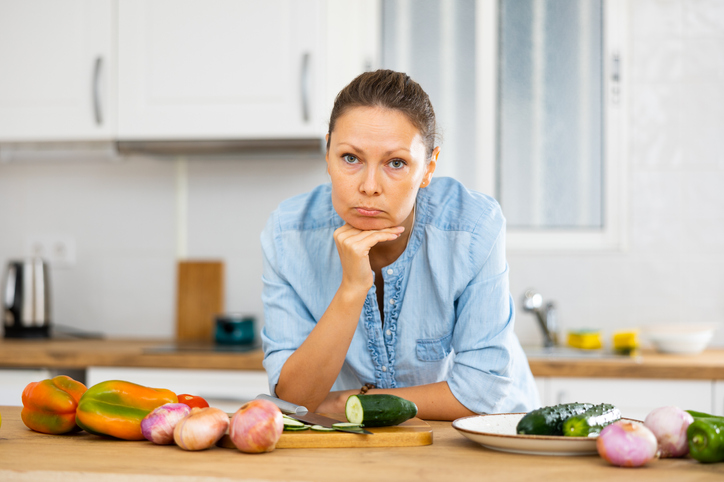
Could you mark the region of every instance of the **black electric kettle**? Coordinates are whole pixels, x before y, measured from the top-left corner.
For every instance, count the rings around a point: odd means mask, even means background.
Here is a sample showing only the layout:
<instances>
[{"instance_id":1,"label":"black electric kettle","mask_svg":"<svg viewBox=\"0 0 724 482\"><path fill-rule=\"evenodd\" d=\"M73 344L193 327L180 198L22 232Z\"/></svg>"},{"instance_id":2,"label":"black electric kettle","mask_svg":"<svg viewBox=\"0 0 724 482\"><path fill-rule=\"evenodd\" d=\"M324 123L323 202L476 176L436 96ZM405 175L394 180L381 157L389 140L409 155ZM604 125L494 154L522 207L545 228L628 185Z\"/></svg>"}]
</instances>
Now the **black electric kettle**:
<instances>
[{"instance_id":1,"label":"black electric kettle","mask_svg":"<svg viewBox=\"0 0 724 482\"><path fill-rule=\"evenodd\" d=\"M10 260L7 264L2 295L4 334L5 338L44 338L50 336L50 301L49 268L47 263L40 258L35 257L19 260Z\"/></svg>"}]
</instances>

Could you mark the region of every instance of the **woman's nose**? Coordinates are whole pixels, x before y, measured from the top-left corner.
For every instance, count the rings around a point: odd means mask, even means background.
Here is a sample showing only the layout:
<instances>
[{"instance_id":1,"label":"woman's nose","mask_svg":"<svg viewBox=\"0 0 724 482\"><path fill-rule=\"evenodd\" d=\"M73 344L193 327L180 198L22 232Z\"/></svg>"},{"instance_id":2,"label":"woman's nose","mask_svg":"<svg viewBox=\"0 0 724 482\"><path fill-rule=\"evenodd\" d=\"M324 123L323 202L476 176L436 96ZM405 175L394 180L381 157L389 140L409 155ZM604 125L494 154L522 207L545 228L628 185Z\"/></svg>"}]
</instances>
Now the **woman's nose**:
<instances>
[{"instance_id":1,"label":"woman's nose","mask_svg":"<svg viewBox=\"0 0 724 482\"><path fill-rule=\"evenodd\" d=\"M361 181L360 188L360 192L364 193L368 195L374 195L380 193L380 185L379 181L377 177L378 173L376 169L368 168L364 170L364 176Z\"/></svg>"}]
</instances>

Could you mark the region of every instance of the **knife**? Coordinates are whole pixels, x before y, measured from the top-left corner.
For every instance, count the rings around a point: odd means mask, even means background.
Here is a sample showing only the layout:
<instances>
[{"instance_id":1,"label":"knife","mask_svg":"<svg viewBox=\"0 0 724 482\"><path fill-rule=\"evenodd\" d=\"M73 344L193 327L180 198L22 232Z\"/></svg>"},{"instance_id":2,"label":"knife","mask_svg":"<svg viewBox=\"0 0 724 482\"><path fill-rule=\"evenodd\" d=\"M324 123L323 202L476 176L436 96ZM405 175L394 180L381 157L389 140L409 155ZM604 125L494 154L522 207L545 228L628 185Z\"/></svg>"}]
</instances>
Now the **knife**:
<instances>
[{"instance_id":1,"label":"knife","mask_svg":"<svg viewBox=\"0 0 724 482\"><path fill-rule=\"evenodd\" d=\"M366 434L370 435L374 433L362 428L355 428L333 427L333 424L344 422L314 413L309 412L307 408L303 406L299 406L287 401L265 394L260 394L255 398L266 400L272 402L285 414L291 418L307 423L318 425L344 432L359 434Z\"/></svg>"}]
</instances>

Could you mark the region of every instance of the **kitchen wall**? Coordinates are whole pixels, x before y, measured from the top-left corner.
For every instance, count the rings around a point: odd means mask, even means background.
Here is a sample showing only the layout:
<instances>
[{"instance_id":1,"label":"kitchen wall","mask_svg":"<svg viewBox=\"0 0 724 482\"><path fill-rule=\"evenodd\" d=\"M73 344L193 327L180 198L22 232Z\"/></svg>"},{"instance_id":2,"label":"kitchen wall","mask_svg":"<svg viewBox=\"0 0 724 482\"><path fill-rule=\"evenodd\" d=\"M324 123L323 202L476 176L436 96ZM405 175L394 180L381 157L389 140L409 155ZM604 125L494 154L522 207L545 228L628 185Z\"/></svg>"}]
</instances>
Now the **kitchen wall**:
<instances>
[{"instance_id":1,"label":"kitchen wall","mask_svg":"<svg viewBox=\"0 0 724 482\"><path fill-rule=\"evenodd\" d=\"M606 331L658 322L722 322L713 344L724 345L724 2L716 0L629 1L631 22L629 116L628 251L605 253L509 253L512 293L517 302L527 287L534 287L558 304L562 328L600 327ZM77 260L73 267L52 270L54 321L59 324L121 336L172 336L174 332L175 266L177 259L177 163L172 159L138 158L115 161L56 161L0 163L0 262L23 254L27 236L64 233L75 238ZM222 259L227 263L226 309L262 315L260 233L269 214L282 199L306 191L327 179L323 157L316 158L188 160L188 257ZM516 329L524 343L539 343L540 337L532 316L519 311Z\"/></svg>"}]
</instances>

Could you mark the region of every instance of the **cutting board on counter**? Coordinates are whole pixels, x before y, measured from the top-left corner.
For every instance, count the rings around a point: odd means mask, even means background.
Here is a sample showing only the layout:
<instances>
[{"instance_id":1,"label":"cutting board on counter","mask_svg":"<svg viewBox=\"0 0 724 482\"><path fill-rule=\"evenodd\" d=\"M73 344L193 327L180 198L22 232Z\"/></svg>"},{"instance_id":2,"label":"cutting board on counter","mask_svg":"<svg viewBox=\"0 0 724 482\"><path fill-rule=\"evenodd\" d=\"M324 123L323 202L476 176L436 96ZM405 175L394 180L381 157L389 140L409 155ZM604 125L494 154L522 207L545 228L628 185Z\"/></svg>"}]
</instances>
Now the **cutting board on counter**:
<instances>
[{"instance_id":1,"label":"cutting board on counter","mask_svg":"<svg viewBox=\"0 0 724 482\"><path fill-rule=\"evenodd\" d=\"M321 432L309 430L289 432L284 432L275 448L335 448L416 446L429 445L433 443L432 429L429 424L418 418L413 418L399 425L390 427L379 427L365 428L374 434L372 435L362 435L340 432ZM235 448L227 433L217 445L226 448Z\"/></svg>"},{"instance_id":2,"label":"cutting board on counter","mask_svg":"<svg viewBox=\"0 0 724 482\"><path fill-rule=\"evenodd\" d=\"M215 316L224 311L224 263L220 261L187 260L178 262L177 271L176 338L183 341L214 340Z\"/></svg>"}]
</instances>

